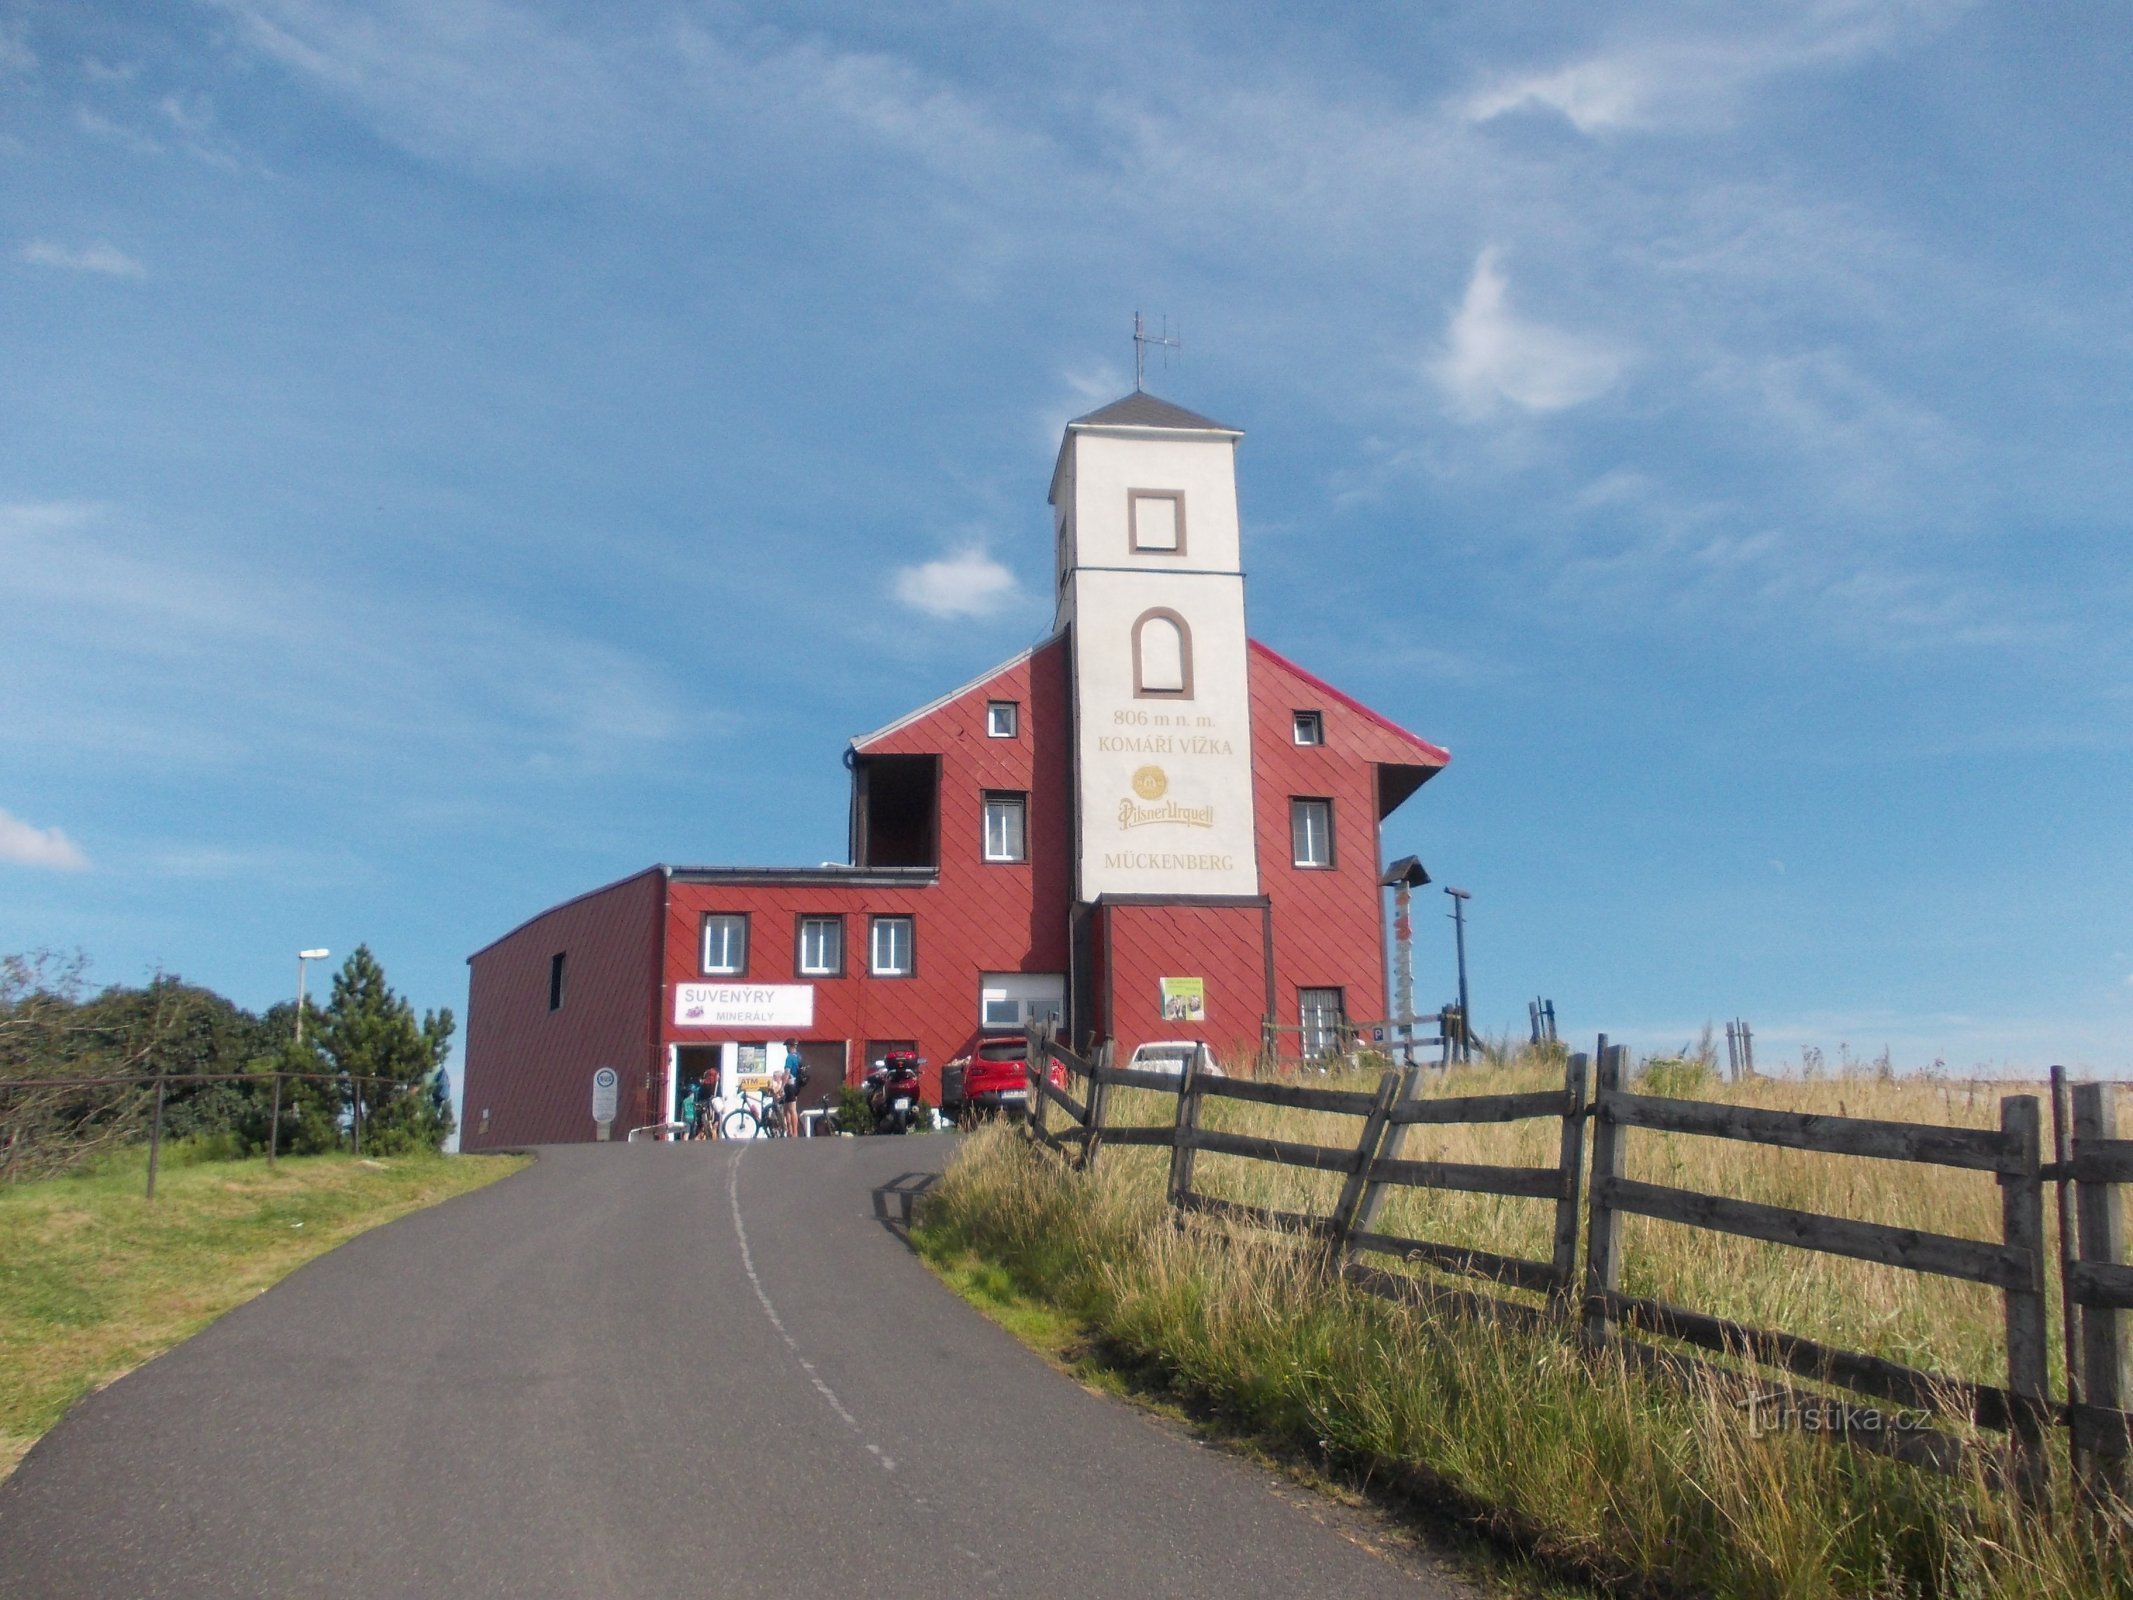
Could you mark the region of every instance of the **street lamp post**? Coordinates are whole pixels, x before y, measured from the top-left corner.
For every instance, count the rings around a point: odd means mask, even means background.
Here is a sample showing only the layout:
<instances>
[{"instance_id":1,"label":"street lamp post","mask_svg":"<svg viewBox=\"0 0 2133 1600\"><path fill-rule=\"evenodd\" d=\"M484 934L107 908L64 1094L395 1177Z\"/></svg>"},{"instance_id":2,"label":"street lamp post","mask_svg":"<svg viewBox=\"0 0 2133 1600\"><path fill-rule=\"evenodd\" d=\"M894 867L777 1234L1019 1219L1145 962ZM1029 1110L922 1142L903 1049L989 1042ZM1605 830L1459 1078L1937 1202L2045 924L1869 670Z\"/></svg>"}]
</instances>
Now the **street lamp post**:
<instances>
[{"instance_id":1,"label":"street lamp post","mask_svg":"<svg viewBox=\"0 0 2133 1600\"><path fill-rule=\"evenodd\" d=\"M323 960L329 957L331 951L322 947L298 951L299 969L295 1021L295 1042L300 1046L302 1041L305 1000L305 980L307 963L313 960ZM282 1074L277 1069L274 1078L269 1140L269 1166L274 1167L278 1160L278 1140L281 1105Z\"/></svg>"},{"instance_id":2,"label":"street lamp post","mask_svg":"<svg viewBox=\"0 0 2133 1600\"><path fill-rule=\"evenodd\" d=\"M1448 886L1445 891L1454 901L1455 936L1457 957L1458 999L1460 1022L1460 1057L1462 1061L1470 1059L1471 1032L1467 970L1464 942L1464 905L1471 895L1466 890Z\"/></svg>"},{"instance_id":3,"label":"street lamp post","mask_svg":"<svg viewBox=\"0 0 2133 1600\"><path fill-rule=\"evenodd\" d=\"M295 1026L295 1043L301 1044L303 1033L303 1024L306 964L310 961L328 959L331 951L322 947L298 951L299 969Z\"/></svg>"}]
</instances>

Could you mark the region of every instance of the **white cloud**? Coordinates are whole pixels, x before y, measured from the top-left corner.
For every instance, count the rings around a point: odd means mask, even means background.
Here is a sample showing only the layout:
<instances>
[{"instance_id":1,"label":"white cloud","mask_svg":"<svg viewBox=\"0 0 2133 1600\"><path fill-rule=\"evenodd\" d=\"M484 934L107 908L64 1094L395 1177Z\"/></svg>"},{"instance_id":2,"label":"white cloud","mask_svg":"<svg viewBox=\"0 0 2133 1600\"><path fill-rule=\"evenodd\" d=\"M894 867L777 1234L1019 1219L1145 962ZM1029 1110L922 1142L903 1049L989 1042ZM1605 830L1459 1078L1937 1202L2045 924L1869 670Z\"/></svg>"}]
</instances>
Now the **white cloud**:
<instances>
[{"instance_id":1,"label":"white cloud","mask_svg":"<svg viewBox=\"0 0 2133 1600\"><path fill-rule=\"evenodd\" d=\"M0 861L57 871L84 871L91 865L79 847L58 828L39 828L16 818L4 810L0 810Z\"/></svg>"},{"instance_id":2,"label":"white cloud","mask_svg":"<svg viewBox=\"0 0 2133 1600\"><path fill-rule=\"evenodd\" d=\"M146 277L146 269L141 263L108 243L102 241L77 251L40 238L27 243L21 251L21 259L30 264L99 274L114 277Z\"/></svg>"},{"instance_id":3,"label":"white cloud","mask_svg":"<svg viewBox=\"0 0 2133 1600\"><path fill-rule=\"evenodd\" d=\"M1020 597L1013 573L980 548L972 547L950 557L897 569L893 584L895 596L903 604L936 618L995 616Z\"/></svg>"},{"instance_id":4,"label":"white cloud","mask_svg":"<svg viewBox=\"0 0 2133 1600\"><path fill-rule=\"evenodd\" d=\"M1457 108L1467 122L1482 123L1529 108L1555 112L1588 137L1628 129L1714 122L1726 118L1748 92L1767 80L1791 72L1838 69L1894 48L1910 35L1937 27L1963 4L1886 7L1867 0L1826 0L1793 11L1770 10L1761 31L1742 38L1661 38L1626 44L1559 67L1504 75L1467 96Z\"/></svg>"},{"instance_id":5,"label":"white cloud","mask_svg":"<svg viewBox=\"0 0 2133 1600\"><path fill-rule=\"evenodd\" d=\"M1487 417L1506 401L1528 412L1551 413L1594 399L1615 384L1624 366L1623 356L1603 344L1545 324L1520 319L1510 311L1506 281L1497 264L1497 251L1492 247L1481 252L1461 304L1449 323L1445 351L1432 370L1459 412L1471 418Z\"/></svg>"},{"instance_id":6,"label":"white cloud","mask_svg":"<svg viewBox=\"0 0 2133 1600\"><path fill-rule=\"evenodd\" d=\"M1505 80L1471 96L1462 107L1465 119L1480 123L1529 106L1557 111L1582 132L1591 133L1643 123L1653 87L1641 65L1629 59L1601 57L1553 71Z\"/></svg>"}]
</instances>

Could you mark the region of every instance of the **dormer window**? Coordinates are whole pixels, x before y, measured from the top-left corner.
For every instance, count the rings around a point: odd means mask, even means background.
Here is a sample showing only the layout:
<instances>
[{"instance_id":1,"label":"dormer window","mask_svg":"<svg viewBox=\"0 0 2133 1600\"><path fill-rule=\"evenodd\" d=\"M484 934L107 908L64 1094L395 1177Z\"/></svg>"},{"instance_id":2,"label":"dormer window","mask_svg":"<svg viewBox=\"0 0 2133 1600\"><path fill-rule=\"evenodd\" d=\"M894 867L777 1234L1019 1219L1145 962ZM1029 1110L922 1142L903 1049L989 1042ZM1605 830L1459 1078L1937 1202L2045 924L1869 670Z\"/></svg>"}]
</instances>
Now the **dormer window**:
<instances>
[{"instance_id":1,"label":"dormer window","mask_svg":"<svg viewBox=\"0 0 2133 1600\"><path fill-rule=\"evenodd\" d=\"M1129 544L1133 552L1183 556L1186 549L1184 498L1182 491L1130 490L1129 495Z\"/></svg>"}]
</instances>

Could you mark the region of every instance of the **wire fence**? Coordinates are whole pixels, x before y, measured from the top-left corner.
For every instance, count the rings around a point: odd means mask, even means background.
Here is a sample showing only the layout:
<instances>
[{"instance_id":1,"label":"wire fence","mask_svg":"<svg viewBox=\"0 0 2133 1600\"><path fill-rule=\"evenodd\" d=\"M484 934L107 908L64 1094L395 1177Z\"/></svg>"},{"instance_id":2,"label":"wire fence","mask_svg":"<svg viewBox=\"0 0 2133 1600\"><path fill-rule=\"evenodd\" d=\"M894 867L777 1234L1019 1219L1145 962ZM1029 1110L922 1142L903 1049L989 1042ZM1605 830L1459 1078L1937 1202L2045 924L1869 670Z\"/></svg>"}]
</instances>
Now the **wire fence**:
<instances>
[{"instance_id":1,"label":"wire fence","mask_svg":"<svg viewBox=\"0 0 2133 1600\"><path fill-rule=\"evenodd\" d=\"M398 1101L430 1092L428 1083L381 1076L275 1070L236 1073L172 1073L0 1078L0 1180L19 1181L74 1167L105 1152L147 1141L146 1196L153 1200L174 1099L193 1107L217 1088L235 1098L214 1108L221 1123L257 1121L269 1166L276 1164L290 1136L291 1118L325 1115L337 1145L344 1131L352 1154L362 1154L365 1122ZM300 1090L309 1085L325 1085L332 1091L299 1105Z\"/></svg>"}]
</instances>

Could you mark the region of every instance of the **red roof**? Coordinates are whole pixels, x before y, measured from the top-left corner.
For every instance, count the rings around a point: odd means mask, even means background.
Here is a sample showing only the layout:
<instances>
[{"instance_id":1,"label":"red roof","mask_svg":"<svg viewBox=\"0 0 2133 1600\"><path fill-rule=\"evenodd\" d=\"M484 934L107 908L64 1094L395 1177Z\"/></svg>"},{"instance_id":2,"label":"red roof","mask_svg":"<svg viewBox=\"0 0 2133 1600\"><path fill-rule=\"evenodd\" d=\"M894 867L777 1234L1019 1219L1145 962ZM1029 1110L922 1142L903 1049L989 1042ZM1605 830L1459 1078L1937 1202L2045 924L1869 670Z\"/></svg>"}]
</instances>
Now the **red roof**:
<instances>
[{"instance_id":1,"label":"red roof","mask_svg":"<svg viewBox=\"0 0 2133 1600\"><path fill-rule=\"evenodd\" d=\"M1253 638L1248 642L1250 649L1327 696L1385 730L1413 749L1420 758L1420 763L1441 768L1451 760L1450 752L1417 736Z\"/></svg>"}]
</instances>

